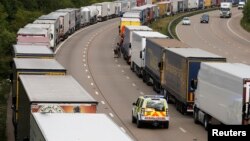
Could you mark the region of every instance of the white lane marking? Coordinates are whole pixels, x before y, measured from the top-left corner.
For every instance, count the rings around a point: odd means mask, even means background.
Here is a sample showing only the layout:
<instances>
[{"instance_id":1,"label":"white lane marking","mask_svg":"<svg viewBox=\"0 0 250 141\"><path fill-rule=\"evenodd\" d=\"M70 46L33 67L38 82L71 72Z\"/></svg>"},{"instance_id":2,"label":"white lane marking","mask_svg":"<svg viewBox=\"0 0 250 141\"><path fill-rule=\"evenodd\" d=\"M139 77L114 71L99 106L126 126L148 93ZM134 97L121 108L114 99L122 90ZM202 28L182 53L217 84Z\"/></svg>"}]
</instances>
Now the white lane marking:
<instances>
[{"instance_id":1,"label":"white lane marking","mask_svg":"<svg viewBox=\"0 0 250 141\"><path fill-rule=\"evenodd\" d=\"M113 118L115 116L111 113L108 114Z\"/></svg>"},{"instance_id":2,"label":"white lane marking","mask_svg":"<svg viewBox=\"0 0 250 141\"><path fill-rule=\"evenodd\" d=\"M178 128L183 132L186 133L186 130L181 127Z\"/></svg>"},{"instance_id":3,"label":"white lane marking","mask_svg":"<svg viewBox=\"0 0 250 141\"><path fill-rule=\"evenodd\" d=\"M92 37L91 40L90 38L88 43L90 43L92 41Z\"/></svg>"},{"instance_id":4,"label":"white lane marking","mask_svg":"<svg viewBox=\"0 0 250 141\"><path fill-rule=\"evenodd\" d=\"M55 52L56 55L57 53L61 48L64 43L68 40L75 36L82 31L83 31L91 27L92 26L88 26L88 27L82 29L74 33L74 34L70 36L60 44L57 48Z\"/></svg>"},{"instance_id":5,"label":"white lane marking","mask_svg":"<svg viewBox=\"0 0 250 141\"><path fill-rule=\"evenodd\" d=\"M130 79L130 77L128 76L125 77L128 79Z\"/></svg>"},{"instance_id":6,"label":"white lane marking","mask_svg":"<svg viewBox=\"0 0 250 141\"><path fill-rule=\"evenodd\" d=\"M144 95L144 93L142 92L139 93L142 95Z\"/></svg>"},{"instance_id":7,"label":"white lane marking","mask_svg":"<svg viewBox=\"0 0 250 141\"><path fill-rule=\"evenodd\" d=\"M118 68L119 67L122 65L118 64Z\"/></svg>"},{"instance_id":8,"label":"white lane marking","mask_svg":"<svg viewBox=\"0 0 250 141\"><path fill-rule=\"evenodd\" d=\"M123 73L124 73L124 70L120 71Z\"/></svg>"},{"instance_id":9,"label":"white lane marking","mask_svg":"<svg viewBox=\"0 0 250 141\"><path fill-rule=\"evenodd\" d=\"M133 84L131 85L135 87L137 85L135 83L131 83Z\"/></svg>"},{"instance_id":10,"label":"white lane marking","mask_svg":"<svg viewBox=\"0 0 250 141\"><path fill-rule=\"evenodd\" d=\"M248 42L250 42L250 40L248 40L238 34L234 31L233 31L229 25L229 22L234 18L230 18L227 22L227 26L230 31L237 36L242 39ZM238 13L235 17L239 16L241 13L239 15Z\"/></svg>"},{"instance_id":11,"label":"white lane marking","mask_svg":"<svg viewBox=\"0 0 250 141\"><path fill-rule=\"evenodd\" d=\"M120 127L121 130L125 133L126 133L125 129L122 127Z\"/></svg>"},{"instance_id":12,"label":"white lane marking","mask_svg":"<svg viewBox=\"0 0 250 141\"><path fill-rule=\"evenodd\" d=\"M84 70L87 72L88 72L88 69Z\"/></svg>"},{"instance_id":13,"label":"white lane marking","mask_svg":"<svg viewBox=\"0 0 250 141\"><path fill-rule=\"evenodd\" d=\"M87 78L90 79L91 78L88 74Z\"/></svg>"},{"instance_id":14,"label":"white lane marking","mask_svg":"<svg viewBox=\"0 0 250 141\"><path fill-rule=\"evenodd\" d=\"M103 104L105 104L105 102L103 101L100 102Z\"/></svg>"},{"instance_id":15,"label":"white lane marking","mask_svg":"<svg viewBox=\"0 0 250 141\"><path fill-rule=\"evenodd\" d=\"M96 90L95 93L96 95L100 95L99 94Z\"/></svg>"},{"instance_id":16,"label":"white lane marking","mask_svg":"<svg viewBox=\"0 0 250 141\"><path fill-rule=\"evenodd\" d=\"M84 64L84 68L85 67L88 65Z\"/></svg>"},{"instance_id":17,"label":"white lane marking","mask_svg":"<svg viewBox=\"0 0 250 141\"><path fill-rule=\"evenodd\" d=\"M86 56L87 55L83 55L84 59Z\"/></svg>"},{"instance_id":18,"label":"white lane marking","mask_svg":"<svg viewBox=\"0 0 250 141\"><path fill-rule=\"evenodd\" d=\"M83 63L84 62L87 60L83 59Z\"/></svg>"},{"instance_id":19,"label":"white lane marking","mask_svg":"<svg viewBox=\"0 0 250 141\"><path fill-rule=\"evenodd\" d=\"M118 60L115 60L115 62L118 62Z\"/></svg>"},{"instance_id":20,"label":"white lane marking","mask_svg":"<svg viewBox=\"0 0 250 141\"><path fill-rule=\"evenodd\" d=\"M84 50L87 50L87 48L84 48Z\"/></svg>"},{"instance_id":21,"label":"white lane marking","mask_svg":"<svg viewBox=\"0 0 250 141\"><path fill-rule=\"evenodd\" d=\"M93 84L95 83L91 83L91 86L95 85Z\"/></svg>"}]
</instances>

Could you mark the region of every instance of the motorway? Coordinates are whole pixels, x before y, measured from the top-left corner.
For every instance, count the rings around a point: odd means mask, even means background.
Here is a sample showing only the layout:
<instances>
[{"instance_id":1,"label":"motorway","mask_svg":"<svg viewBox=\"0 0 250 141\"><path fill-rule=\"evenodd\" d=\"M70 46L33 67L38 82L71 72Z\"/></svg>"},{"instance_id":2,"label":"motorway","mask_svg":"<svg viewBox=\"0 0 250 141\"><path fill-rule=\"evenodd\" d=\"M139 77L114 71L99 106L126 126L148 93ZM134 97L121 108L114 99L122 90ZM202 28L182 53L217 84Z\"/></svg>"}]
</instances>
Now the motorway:
<instances>
[{"instance_id":1,"label":"motorway","mask_svg":"<svg viewBox=\"0 0 250 141\"><path fill-rule=\"evenodd\" d=\"M176 111L173 105L169 104L170 121L170 125L169 129L151 128L146 128L138 129L134 123L133 125L131 120L132 104L140 95L155 94L151 87L148 86L132 72L126 62L121 58L114 58L113 50L118 40L118 28L119 22L118 18L89 26L77 32L63 43L57 53L56 59L67 69L68 73L74 77L99 103L98 108L98 113L105 113L115 121L121 129L135 140L140 141L186 141L193 141L195 138L198 141L207 141L207 133L201 125L195 125L191 115L183 115Z\"/></svg>"},{"instance_id":2,"label":"motorway","mask_svg":"<svg viewBox=\"0 0 250 141\"><path fill-rule=\"evenodd\" d=\"M118 29L119 19L113 19L111 20L95 24L87 27L77 32L63 43L57 53L56 59L67 69L68 73L74 77L99 103L98 108L98 113L105 113L116 122L121 129L134 139L138 141L184 141L192 141L195 139L198 141L207 141L207 133L203 127L194 123L191 115L183 115L176 111L173 105L169 103L170 121L170 125L169 129L151 128L146 128L138 129L131 121L131 115L132 103L136 101L137 97L141 95L154 94L152 88L144 84L130 69L130 68L122 58L114 58L113 50L119 38L118 35ZM203 49L228 58L228 61L233 62L241 62L246 64L250 64L250 60L248 58L250 51L250 34L240 28L239 21L242 16L241 12L236 9L233 9L233 17L229 19L219 19L219 11L209 12L210 18L210 24L200 24L199 19L201 15L198 15L191 17L192 26L184 26L180 24L177 27L177 33L180 39L191 46Z\"/></svg>"},{"instance_id":3,"label":"motorway","mask_svg":"<svg viewBox=\"0 0 250 141\"><path fill-rule=\"evenodd\" d=\"M191 26L185 26L180 23L177 25L176 32L180 40L195 48L200 48L227 58L227 62L233 62L242 63L250 65L249 55L250 53L250 33L244 30L240 25L240 20L242 16L242 10L238 10L237 8L233 8L232 13L232 18L219 18L219 10L208 12L210 19L209 24L201 24L200 21L201 14L190 17L191 22Z\"/></svg>"}]
</instances>

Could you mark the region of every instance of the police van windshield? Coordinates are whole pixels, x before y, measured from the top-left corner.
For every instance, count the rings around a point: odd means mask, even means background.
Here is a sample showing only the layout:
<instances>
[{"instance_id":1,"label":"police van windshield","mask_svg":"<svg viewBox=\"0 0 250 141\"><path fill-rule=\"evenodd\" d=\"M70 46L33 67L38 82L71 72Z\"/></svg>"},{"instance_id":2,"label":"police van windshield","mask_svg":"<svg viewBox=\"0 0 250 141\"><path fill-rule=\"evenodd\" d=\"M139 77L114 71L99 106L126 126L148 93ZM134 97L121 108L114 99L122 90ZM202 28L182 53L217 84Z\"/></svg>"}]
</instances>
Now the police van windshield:
<instances>
[{"instance_id":1,"label":"police van windshield","mask_svg":"<svg viewBox=\"0 0 250 141\"><path fill-rule=\"evenodd\" d=\"M152 101L148 101L146 107L147 108L152 108L156 110L157 111L164 111L165 109L164 102L163 101L155 100L150 100Z\"/></svg>"}]
</instances>

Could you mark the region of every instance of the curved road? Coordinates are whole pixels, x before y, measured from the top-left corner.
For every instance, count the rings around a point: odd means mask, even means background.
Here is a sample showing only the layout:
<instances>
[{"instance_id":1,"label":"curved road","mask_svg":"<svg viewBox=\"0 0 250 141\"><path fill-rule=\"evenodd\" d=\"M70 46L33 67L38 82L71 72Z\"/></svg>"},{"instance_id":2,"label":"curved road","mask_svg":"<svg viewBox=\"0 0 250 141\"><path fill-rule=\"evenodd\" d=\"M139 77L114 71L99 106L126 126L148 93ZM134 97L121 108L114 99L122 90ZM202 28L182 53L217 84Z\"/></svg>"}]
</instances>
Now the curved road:
<instances>
[{"instance_id":1,"label":"curved road","mask_svg":"<svg viewBox=\"0 0 250 141\"><path fill-rule=\"evenodd\" d=\"M232 13L232 18L219 18L219 10L208 12L210 19L209 24L201 24L200 21L201 14L190 17L191 22L191 26L186 26L179 24L177 25L176 32L180 40L195 48L200 48L214 53L227 58L228 62L233 62L242 63L250 65L249 55L250 53L250 33L245 31L240 25L240 20L242 17L242 10L238 10L237 8L233 8Z\"/></svg>"},{"instance_id":2,"label":"curved road","mask_svg":"<svg viewBox=\"0 0 250 141\"><path fill-rule=\"evenodd\" d=\"M146 128L138 129L135 124L132 124L131 119L131 114L132 104L140 95L155 94L152 89L152 88L143 83L130 69L126 62L121 58L113 58L113 50L118 40L118 27L119 21L118 18L95 24L80 30L68 39L61 45L56 57L59 62L67 69L68 73L74 77L99 103L98 108L98 113L105 113L111 117L121 128L125 132L135 140L140 141L167 141L165 140L174 141L193 141L195 138L198 141L207 141L207 133L202 126L194 124L191 115L182 115L176 111L173 105L169 104L170 120L170 125L169 129L158 129Z\"/></svg>"}]
</instances>

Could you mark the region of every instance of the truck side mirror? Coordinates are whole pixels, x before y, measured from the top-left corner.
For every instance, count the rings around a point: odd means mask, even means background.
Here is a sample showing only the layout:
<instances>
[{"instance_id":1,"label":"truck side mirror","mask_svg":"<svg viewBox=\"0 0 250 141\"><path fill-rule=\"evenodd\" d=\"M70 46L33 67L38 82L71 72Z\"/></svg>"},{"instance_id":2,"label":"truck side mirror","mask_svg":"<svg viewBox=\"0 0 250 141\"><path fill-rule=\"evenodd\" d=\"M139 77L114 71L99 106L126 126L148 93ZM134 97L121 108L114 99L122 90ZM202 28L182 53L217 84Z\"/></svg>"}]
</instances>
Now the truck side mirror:
<instances>
[{"instance_id":1,"label":"truck side mirror","mask_svg":"<svg viewBox=\"0 0 250 141\"><path fill-rule=\"evenodd\" d=\"M159 62L158 65L158 67L161 71L163 68L163 62Z\"/></svg>"},{"instance_id":2,"label":"truck side mirror","mask_svg":"<svg viewBox=\"0 0 250 141\"><path fill-rule=\"evenodd\" d=\"M191 82L191 86L193 89L197 89L197 80L192 79Z\"/></svg>"}]
</instances>

